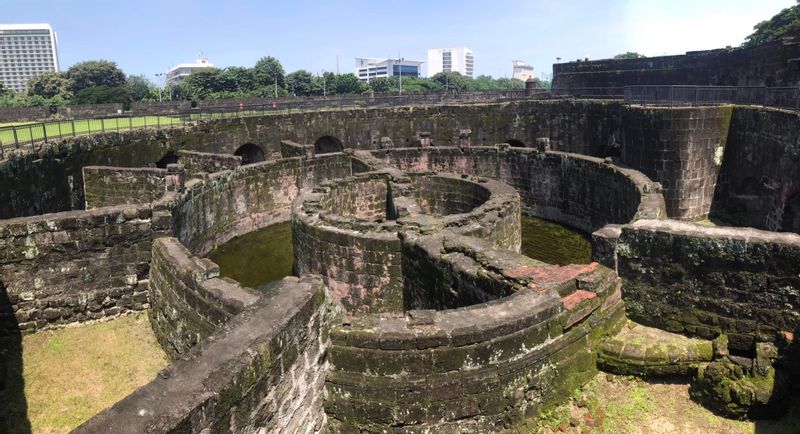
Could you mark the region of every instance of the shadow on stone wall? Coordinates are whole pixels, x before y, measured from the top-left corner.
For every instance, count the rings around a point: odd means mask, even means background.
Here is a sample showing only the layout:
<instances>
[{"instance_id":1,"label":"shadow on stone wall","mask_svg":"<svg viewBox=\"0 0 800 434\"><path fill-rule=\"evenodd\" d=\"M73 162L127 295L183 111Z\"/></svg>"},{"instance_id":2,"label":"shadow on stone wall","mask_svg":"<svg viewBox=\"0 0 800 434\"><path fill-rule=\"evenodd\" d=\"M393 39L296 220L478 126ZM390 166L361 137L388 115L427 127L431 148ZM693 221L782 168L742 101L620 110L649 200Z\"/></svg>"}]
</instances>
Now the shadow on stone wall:
<instances>
[{"instance_id":1,"label":"shadow on stone wall","mask_svg":"<svg viewBox=\"0 0 800 434\"><path fill-rule=\"evenodd\" d=\"M784 382L791 384L792 389L789 395L790 403L782 403L770 401L770 405L774 405L779 408L783 407L786 408L786 413L777 419L764 419L755 421L755 434L800 433L800 339L800 326L794 332L795 339L786 349L786 360L781 369L777 369L775 375L775 384L780 384Z\"/></svg>"},{"instance_id":2,"label":"shadow on stone wall","mask_svg":"<svg viewBox=\"0 0 800 434\"><path fill-rule=\"evenodd\" d=\"M0 280L0 432L12 434L31 434L31 427L27 415L27 403L24 393L24 388L21 333L3 282Z\"/></svg>"}]
</instances>

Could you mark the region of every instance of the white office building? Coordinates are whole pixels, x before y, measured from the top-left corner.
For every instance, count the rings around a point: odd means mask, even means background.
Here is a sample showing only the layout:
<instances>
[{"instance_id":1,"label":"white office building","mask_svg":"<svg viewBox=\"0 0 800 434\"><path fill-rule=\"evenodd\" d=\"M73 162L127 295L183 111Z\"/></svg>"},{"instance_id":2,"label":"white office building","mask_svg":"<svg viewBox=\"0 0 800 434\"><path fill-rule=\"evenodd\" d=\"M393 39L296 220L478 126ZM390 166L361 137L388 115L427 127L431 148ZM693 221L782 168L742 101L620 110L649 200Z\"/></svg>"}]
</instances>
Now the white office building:
<instances>
[{"instance_id":1,"label":"white office building","mask_svg":"<svg viewBox=\"0 0 800 434\"><path fill-rule=\"evenodd\" d=\"M474 58L472 50L466 47L460 47L456 48L437 48L428 50L427 55L428 77L432 76L440 72L457 72L464 76L473 77L474 71Z\"/></svg>"},{"instance_id":2,"label":"white office building","mask_svg":"<svg viewBox=\"0 0 800 434\"><path fill-rule=\"evenodd\" d=\"M18 92L24 92L28 80L49 71L59 71L57 36L49 24L0 24L0 82L6 88Z\"/></svg>"},{"instance_id":3,"label":"white office building","mask_svg":"<svg viewBox=\"0 0 800 434\"><path fill-rule=\"evenodd\" d=\"M356 74L359 80L367 82L372 79L379 78L397 77L399 76L411 78L418 78L420 75L420 67L423 62L411 60L407 60L403 58L397 59L371 58L355 58L356 68Z\"/></svg>"},{"instance_id":4,"label":"white office building","mask_svg":"<svg viewBox=\"0 0 800 434\"><path fill-rule=\"evenodd\" d=\"M522 81L525 81L534 77L534 68L525 62L521 60L513 60L512 63L512 78L518 79Z\"/></svg>"},{"instance_id":5,"label":"white office building","mask_svg":"<svg viewBox=\"0 0 800 434\"><path fill-rule=\"evenodd\" d=\"M165 85L169 85L180 81L189 75L193 72L200 70L215 67L208 60L207 58L200 57L193 63L187 63L179 64L169 69L165 74Z\"/></svg>"}]
</instances>

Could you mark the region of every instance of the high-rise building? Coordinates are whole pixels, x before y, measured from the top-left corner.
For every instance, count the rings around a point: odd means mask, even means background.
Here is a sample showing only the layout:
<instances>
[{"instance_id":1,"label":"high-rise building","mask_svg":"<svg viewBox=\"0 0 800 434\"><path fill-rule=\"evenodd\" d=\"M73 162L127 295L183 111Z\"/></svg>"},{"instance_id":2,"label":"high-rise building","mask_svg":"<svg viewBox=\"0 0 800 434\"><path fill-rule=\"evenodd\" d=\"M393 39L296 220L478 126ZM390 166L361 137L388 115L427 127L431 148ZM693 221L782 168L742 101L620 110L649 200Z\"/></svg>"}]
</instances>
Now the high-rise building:
<instances>
[{"instance_id":1,"label":"high-rise building","mask_svg":"<svg viewBox=\"0 0 800 434\"><path fill-rule=\"evenodd\" d=\"M428 75L429 77L441 72L458 72L463 75L473 78L474 64L474 59L472 50L466 47L460 47L456 48L443 48L429 49L427 53Z\"/></svg>"},{"instance_id":2,"label":"high-rise building","mask_svg":"<svg viewBox=\"0 0 800 434\"><path fill-rule=\"evenodd\" d=\"M420 75L420 65L424 62L402 59L364 58L355 58L358 80L365 81L377 78L385 78L398 76L418 78Z\"/></svg>"},{"instance_id":3,"label":"high-rise building","mask_svg":"<svg viewBox=\"0 0 800 434\"><path fill-rule=\"evenodd\" d=\"M181 80L195 71L214 67L213 64L209 63L208 59L201 56L193 63L187 63L179 64L169 69L165 74L165 84L167 85L179 82Z\"/></svg>"},{"instance_id":4,"label":"high-rise building","mask_svg":"<svg viewBox=\"0 0 800 434\"><path fill-rule=\"evenodd\" d=\"M17 92L24 92L27 83L30 79L46 72L59 70L58 47L56 34L49 24L0 24L0 82L7 88Z\"/></svg>"},{"instance_id":5,"label":"high-rise building","mask_svg":"<svg viewBox=\"0 0 800 434\"><path fill-rule=\"evenodd\" d=\"M518 79L524 81L534 77L534 68L525 62L521 60L513 60L512 63L512 78Z\"/></svg>"}]
</instances>

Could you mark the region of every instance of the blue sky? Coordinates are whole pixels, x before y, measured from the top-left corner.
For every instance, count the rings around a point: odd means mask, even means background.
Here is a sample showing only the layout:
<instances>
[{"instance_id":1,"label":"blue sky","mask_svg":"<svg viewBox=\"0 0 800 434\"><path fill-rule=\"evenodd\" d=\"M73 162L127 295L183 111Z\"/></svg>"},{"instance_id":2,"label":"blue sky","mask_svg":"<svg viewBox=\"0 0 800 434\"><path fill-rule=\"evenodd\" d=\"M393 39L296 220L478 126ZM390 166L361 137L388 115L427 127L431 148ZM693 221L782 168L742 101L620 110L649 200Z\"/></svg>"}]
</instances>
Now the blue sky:
<instances>
[{"instance_id":1,"label":"blue sky","mask_svg":"<svg viewBox=\"0 0 800 434\"><path fill-rule=\"evenodd\" d=\"M536 75L549 74L557 56L570 61L580 57L605 58L621 52L637 51L650 56L738 45L752 30L753 25L792 5L795 0L605 0L439 1L335 1L177 0L0 0L0 23L49 22L58 33L62 70L81 60L104 59L115 61L127 74L143 74L150 78L175 64L194 60L201 50L215 66L252 66L258 58L269 54L280 59L288 73L301 68L316 73L336 70L337 55L340 73L354 71L354 57L380 57L397 56L424 61L427 48L465 46L474 50L476 75L510 76L511 60L522 59L534 65Z\"/></svg>"}]
</instances>

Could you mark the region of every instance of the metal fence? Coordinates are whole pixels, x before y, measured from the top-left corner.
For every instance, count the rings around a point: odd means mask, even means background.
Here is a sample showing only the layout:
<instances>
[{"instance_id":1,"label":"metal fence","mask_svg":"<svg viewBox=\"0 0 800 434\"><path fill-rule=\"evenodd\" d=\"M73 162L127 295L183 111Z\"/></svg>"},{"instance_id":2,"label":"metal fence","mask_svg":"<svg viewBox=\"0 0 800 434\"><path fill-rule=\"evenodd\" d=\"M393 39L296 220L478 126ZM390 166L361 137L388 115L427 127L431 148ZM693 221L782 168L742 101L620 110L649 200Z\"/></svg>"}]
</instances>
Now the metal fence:
<instances>
[{"instance_id":1,"label":"metal fence","mask_svg":"<svg viewBox=\"0 0 800 434\"><path fill-rule=\"evenodd\" d=\"M766 106L796 110L800 109L800 88L794 87L735 86L627 86L624 90L624 102L628 104L668 106L692 106L730 104Z\"/></svg>"},{"instance_id":2,"label":"metal fence","mask_svg":"<svg viewBox=\"0 0 800 434\"><path fill-rule=\"evenodd\" d=\"M625 87L570 87L566 88L553 88L551 92L553 97L568 97L581 98L604 99L622 99L624 94Z\"/></svg>"},{"instance_id":3,"label":"metal fence","mask_svg":"<svg viewBox=\"0 0 800 434\"><path fill-rule=\"evenodd\" d=\"M392 95L357 95L353 96L281 100L277 99L268 104L213 107L176 112L147 115L127 113L111 117L31 123L0 128L0 159L3 159L9 150L27 148L36 151L40 145L62 138L102 132L115 132L135 129L184 125L201 120L245 117L273 114L290 114L361 108L378 108L414 105L437 105L451 103L474 103L549 97L549 93L542 90L509 90L503 91L445 92L422 94Z\"/></svg>"}]
</instances>

